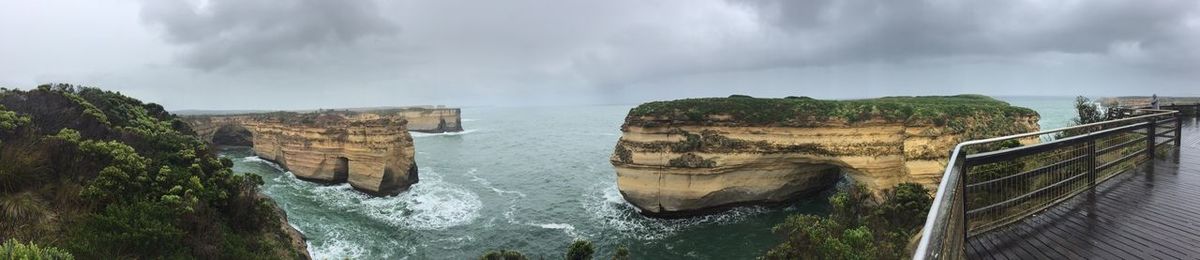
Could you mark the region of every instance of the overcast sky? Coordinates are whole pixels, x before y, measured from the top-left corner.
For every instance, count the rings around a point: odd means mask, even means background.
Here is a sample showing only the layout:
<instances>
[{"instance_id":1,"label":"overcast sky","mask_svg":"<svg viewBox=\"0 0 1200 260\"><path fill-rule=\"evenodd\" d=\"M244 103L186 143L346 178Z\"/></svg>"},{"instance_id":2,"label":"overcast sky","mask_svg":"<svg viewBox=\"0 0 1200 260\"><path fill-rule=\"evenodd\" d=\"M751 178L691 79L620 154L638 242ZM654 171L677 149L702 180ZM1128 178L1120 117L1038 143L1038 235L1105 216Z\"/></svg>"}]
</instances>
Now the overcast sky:
<instances>
[{"instance_id":1,"label":"overcast sky","mask_svg":"<svg viewBox=\"0 0 1200 260\"><path fill-rule=\"evenodd\" d=\"M1200 95L1200 1L1190 0L1005 0L1001 1L711 0L544 0L477 1L473 0L390 1L358 0L223 0L191 1L151 0L4 0L0 2L0 86L30 88L40 83L67 82L111 89L174 109L291 109L429 104L461 106L499 105L629 104L652 100L739 94L768 97L795 95L831 98L972 93L996 95Z\"/></svg>"}]
</instances>

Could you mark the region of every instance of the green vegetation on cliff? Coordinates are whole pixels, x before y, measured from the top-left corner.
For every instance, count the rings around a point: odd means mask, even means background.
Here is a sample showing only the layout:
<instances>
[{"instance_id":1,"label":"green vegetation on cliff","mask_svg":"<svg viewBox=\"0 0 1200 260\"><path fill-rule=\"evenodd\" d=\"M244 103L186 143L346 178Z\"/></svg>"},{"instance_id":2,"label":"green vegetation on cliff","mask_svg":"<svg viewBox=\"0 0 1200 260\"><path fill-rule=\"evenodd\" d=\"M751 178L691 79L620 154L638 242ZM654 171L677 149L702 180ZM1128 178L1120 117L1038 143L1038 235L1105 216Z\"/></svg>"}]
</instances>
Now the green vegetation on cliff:
<instances>
[{"instance_id":1,"label":"green vegetation on cliff","mask_svg":"<svg viewBox=\"0 0 1200 260\"><path fill-rule=\"evenodd\" d=\"M568 246L567 251L563 257L567 260L590 260L595 258L596 251L592 243L587 240L576 240ZM479 258L482 260L524 260L529 258L518 251L512 250L501 250L497 251L493 250L487 252ZM626 260L630 259L630 251L624 246L619 246L612 256L612 260Z\"/></svg>"},{"instance_id":2,"label":"green vegetation on cliff","mask_svg":"<svg viewBox=\"0 0 1200 260\"><path fill-rule=\"evenodd\" d=\"M651 102L640 105L632 109L629 114L634 125L653 126L661 121L676 121L696 123L712 123L718 121L733 121L741 124L783 126L814 126L840 120L851 123L873 120L910 124L923 124L930 123L941 126L962 127L968 123L965 118L983 115L1010 118L1037 116L1036 112L1027 108L1012 106L1005 102L980 95L898 97L852 100L819 100L806 97L771 98L758 98L736 95L728 98L701 98ZM715 119L722 116L730 116L729 120ZM638 117L653 117L653 120L642 120Z\"/></svg>"},{"instance_id":3,"label":"green vegetation on cliff","mask_svg":"<svg viewBox=\"0 0 1200 260\"><path fill-rule=\"evenodd\" d=\"M876 201L865 187L853 185L831 197L829 201L832 206L831 213L825 217L813 215L793 215L772 230L784 238L784 242L769 250L764 259L896 259L907 258L907 245L923 223L932 201L928 190L918 184L910 183L903 183L885 192L883 201Z\"/></svg>"},{"instance_id":4,"label":"green vegetation on cliff","mask_svg":"<svg viewBox=\"0 0 1200 260\"><path fill-rule=\"evenodd\" d=\"M291 246L293 241L281 228L281 217L270 200L258 194L257 188L263 181L256 176L233 174L230 160L217 158L208 146L195 137L190 128L158 105L145 103L118 93L57 83L27 91L0 89L0 168L0 239L11 239L61 248L80 258L211 258L234 259L261 258L294 258L303 254Z\"/></svg>"}]
</instances>

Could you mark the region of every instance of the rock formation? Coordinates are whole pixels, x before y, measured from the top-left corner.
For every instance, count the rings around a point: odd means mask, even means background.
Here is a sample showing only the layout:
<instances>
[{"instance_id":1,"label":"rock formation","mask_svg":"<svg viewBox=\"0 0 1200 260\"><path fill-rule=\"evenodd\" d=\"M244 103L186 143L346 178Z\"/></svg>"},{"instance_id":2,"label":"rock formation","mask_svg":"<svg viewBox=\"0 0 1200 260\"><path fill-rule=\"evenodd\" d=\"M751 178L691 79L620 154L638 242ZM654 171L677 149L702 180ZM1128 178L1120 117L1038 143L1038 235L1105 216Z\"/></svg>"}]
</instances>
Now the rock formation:
<instances>
[{"instance_id":1,"label":"rock formation","mask_svg":"<svg viewBox=\"0 0 1200 260\"><path fill-rule=\"evenodd\" d=\"M407 120L407 124L408 130L412 131L430 133L455 132L463 131L461 123L461 110L457 108L408 107L407 108L387 109L373 110L365 111L356 115L357 120L362 120L383 118L399 120L400 119Z\"/></svg>"},{"instance_id":2,"label":"rock formation","mask_svg":"<svg viewBox=\"0 0 1200 260\"><path fill-rule=\"evenodd\" d=\"M354 188L376 195L396 194L418 181L417 167L414 161L414 147L405 125L405 120L364 116L360 113L344 111L337 112L323 111L311 113L279 112L260 114L221 116L193 116L184 118L202 139L221 145L243 145L245 139L249 139L255 153L260 157L277 163L302 179L324 182L349 182Z\"/></svg>"},{"instance_id":3,"label":"rock formation","mask_svg":"<svg viewBox=\"0 0 1200 260\"><path fill-rule=\"evenodd\" d=\"M1037 130L1038 115L1029 109L1010 106L1006 103L982 96L966 95L949 97L894 97L868 100L828 101L807 98L763 99L744 97L693 99L647 103L632 109L621 128L623 133L610 160L616 169L619 190L626 200L651 216L687 216L738 205L783 202L826 189L844 175L876 191L889 188L901 182L915 182L931 187L936 187L950 152L958 142L989 136L997 136Z\"/></svg>"}]
</instances>

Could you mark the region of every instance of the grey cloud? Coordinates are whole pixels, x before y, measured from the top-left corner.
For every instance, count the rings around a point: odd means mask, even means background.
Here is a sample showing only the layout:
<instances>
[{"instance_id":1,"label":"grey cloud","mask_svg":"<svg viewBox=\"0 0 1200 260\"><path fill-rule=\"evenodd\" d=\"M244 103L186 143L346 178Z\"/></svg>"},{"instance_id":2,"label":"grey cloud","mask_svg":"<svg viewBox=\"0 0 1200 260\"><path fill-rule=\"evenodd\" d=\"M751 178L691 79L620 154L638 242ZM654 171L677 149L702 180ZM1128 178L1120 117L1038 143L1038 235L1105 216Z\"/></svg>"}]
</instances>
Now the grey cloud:
<instances>
[{"instance_id":1,"label":"grey cloud","mask_svg":"<svg viewBox=\"0 0 1200 260\"><path fill-rule=\"evenodd\" d=\"M670 32L647 32L635 42L609 38L604 55L586 55L576 59L577 68L583 73L604 83L617 85L657 78L717 72L881 62L896 63L944 59L1020 59L1052 53L1091 55L1137 68L1162 69L1166 71L1186 72L1200 70L1200 55L1193 46L1200 46L1200 2L1187 0L1122 1L1114 0L1076 1L959 1L913 0L882 1L838 0L797 1L785 0L750 1L730 0L733 5L748 8L750 14L761 22L760 27L747 29L743 34L715 33L705 39L710 46L700 49L689 49L691 43L659 39L671 36Z\"/></svg>"},{"instance_id":2,"label":"grey cloud","mask_svg":"<svg viewBox=\"0 0 1200 260\"><path fill-rule=\"evenodd\" d=\"M181 1L149 1L143 1L142 20L148 24L161 27L167 42L189 48L179 57L187 65L194 68L210 70L233 64L266 65L304 62L313 55L333 53L354 47L356 43L372 37L388 37L398 32L398 27L386 19L374 2L363 0L339 1L307 0L211 0L200 3Z\"/></svg>"}]
</instances>

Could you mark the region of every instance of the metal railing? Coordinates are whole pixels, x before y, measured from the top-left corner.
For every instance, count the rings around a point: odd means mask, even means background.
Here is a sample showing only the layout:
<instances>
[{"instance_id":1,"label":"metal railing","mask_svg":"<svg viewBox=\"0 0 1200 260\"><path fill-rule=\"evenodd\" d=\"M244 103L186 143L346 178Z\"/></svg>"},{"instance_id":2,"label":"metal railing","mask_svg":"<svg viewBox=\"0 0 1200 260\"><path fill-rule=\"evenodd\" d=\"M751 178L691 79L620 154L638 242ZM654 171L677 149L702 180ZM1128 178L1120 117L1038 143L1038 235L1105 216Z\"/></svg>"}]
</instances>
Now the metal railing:
<instances>
[{"instance_id":1,"label":"metal railing","mask_svg":"<svg viewBox=\"0 0 1200 260\"><path fill-rule=\"evenodd\" d=\"M1061 202L1143 162L1154 158L1161 147L1172 144L1179 148L1182 118L1177 111L1141 109L1125 118L1037 132L964 142L956 146L942 178L922 232L922 237L914 254L914 259L966 259L966 242L969 237L1009 224ZM1049 135L1055 136L1047 142L1038 143L1039 137Z\"/></svg>"}]
</instances>

